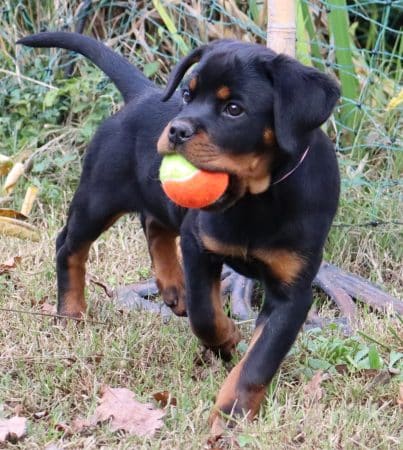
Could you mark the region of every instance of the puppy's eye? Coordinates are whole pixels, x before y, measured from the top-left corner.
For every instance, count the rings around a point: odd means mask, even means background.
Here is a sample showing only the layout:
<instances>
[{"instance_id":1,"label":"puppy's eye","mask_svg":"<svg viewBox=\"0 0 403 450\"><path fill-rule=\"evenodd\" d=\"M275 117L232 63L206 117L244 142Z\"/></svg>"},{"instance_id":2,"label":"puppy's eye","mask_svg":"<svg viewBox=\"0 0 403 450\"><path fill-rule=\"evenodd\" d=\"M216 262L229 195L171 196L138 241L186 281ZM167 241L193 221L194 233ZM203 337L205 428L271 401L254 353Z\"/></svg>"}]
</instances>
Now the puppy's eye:
<instances>
[{"instance_id":1,"label":"puppy's eye","mask_svg":"<svg viewBox=\"0 0 403 450\"><path fill-rule=\"evenodd\" d=\"M182 94L182 98L184 103L186 104L190 102L191 100L191 95L189 90L184 90Z\"/></svg>"},{"instance_id":2,"label":"puppy's eye","mask_svg":"<svg viewBox=\"0 0 403 450\"><path fill-rule=\"evenodd\" d=\"M224 111L224 113L230 116L235 117L239 116L240 115L244 112L243 108L239 105L235 103L229 103L225 106Z\"/></svg>"}]
</instances>

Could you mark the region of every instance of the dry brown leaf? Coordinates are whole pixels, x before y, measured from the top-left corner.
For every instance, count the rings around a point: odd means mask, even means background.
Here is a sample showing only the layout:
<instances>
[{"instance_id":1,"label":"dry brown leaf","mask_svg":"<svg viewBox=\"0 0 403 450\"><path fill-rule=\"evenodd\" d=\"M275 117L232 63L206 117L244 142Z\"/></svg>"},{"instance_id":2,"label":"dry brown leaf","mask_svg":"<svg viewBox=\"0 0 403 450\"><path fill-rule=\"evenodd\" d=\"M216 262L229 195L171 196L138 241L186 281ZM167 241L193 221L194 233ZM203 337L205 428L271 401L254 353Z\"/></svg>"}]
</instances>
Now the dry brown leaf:
<instances>
[{"instance_id":1,"label":"dry brown leaf","mask_svg":"<svg viewBox=\"0 0 403 450\"><path fill-rule=\"evenodd\" d=\"M20 212L12 209L6 208L0 208L0 216L5 217L9 217L15 219L22 220L26 220L29 218Z\"/></svg>"},{"instance_id":2,"label":"dry brown leaf","mask_svg":"<svg viewBox=\"0 0 403 450\"><path fill-rule=\"evenodd\" d=\"M37 198L38 193L39 189L37 187L33 186L29 186L26 192L24 199L23 204L21 208L21 213L26 216L28 216L29 215L31 211L36 198Z\"/></svg>"},{"instance_id":3,"label":"dry brown leaf","mask_svg":"<svg viewBox=\"0 0 403 450\"><path fill-rule=\"evenodd\" d=\"M175 397L172 397L169 391L162 391L153 394L153 398L163 407L169 406L167 405L177 406L177 401Z\"/></svg>"},{"instance_id":4,"label":"dry brown leaf","mask_svg":"<svg viewBox=\"0 0 403 450\"><path fill-rule=\"evenodd\" d=\"M3 443L7 441L16 442L25 435L26 431L27 423L27 419L23 417L16 416L9 419L4 419L0 420L0 443Z\"/></svg>"},{"instance_id":5,"label":"dry brown leaf","mask_svg":"<svg viewBox=\"0 0 403 450\"><path fill-rule=\"evenodd\" d=\"M24 174L25 169L24 168L24 164L20 162L16 162L13 166L11 170L9 172L7 176L3 187L4 191L8 194L10 194L13 190L20 177Z\"/></svg>"},{"instance_id":6,"label":"dry brown leaf","mask_svg":"<svg viewBox=\"0 0 403 450\"><path fill-rule=\"evenodd\" d=\"M0 234L1 234L22 239L29 239L33 241L39 241L40 237L38 230L34 226L30 224L13 218L0 216Z\"/></svg>"},{"instance_id":7,"label":"dry brown leaf","mask_svg":"<svg viewBox=\"0 0 403 450\"><path fill-rule=\"evenodd\" d=\"M10 258L4 263L0 263L0 275L10 272L10 270L14 269L21 261L21 257L19 256L15 256Z\"/></svg>"},{"instance_id":8,"label":"dry brown leaf","mask_svg":"<svg viewBox=\"0 0 403 450\"><path fill-rule=\"evenodd\" d=\"M12 159L4 155L0 154L0 176L7 175L13 165Z\"/></svg>"},{"instance_id":9,"label":"dry brown leaf","mask_svg":"<svg viewBox=\"0 0 403 450\"><path fill-rule=\"evenodd\" d=\"M400 383L399 388L399 393L397 401L398 406L403 409L403 383Z\"/></svg>"},{"instance_id":10,"label":"dry brown leaf","mask_svg":"<svg viewBox=\"0 0 403 450\"><path fill-rule=\"evenodd\" d=\"M93 419L97 422L110 420L111 431L123 430L133 435L142 436L153 436L157 430L163 426L162 418L167 414L163 410L154 408L152 404L144 404L139 402L134 399L134 393L125 388L113 388L105 386L102 397L100 400L100 404L96 409Z\"/></svg>"},{"instance_id":11,"label":"dry brown leaf","mask_svg":"<svg viewBox=\"0 0 403 450\"><path fill-rule=\"evenodd\" d=\"M323 371L317 371L308 383L304 387L304 403L307 408L318 402L323 396L323 390L321 386L323 379Z\"/></svg>"}]
</instances>

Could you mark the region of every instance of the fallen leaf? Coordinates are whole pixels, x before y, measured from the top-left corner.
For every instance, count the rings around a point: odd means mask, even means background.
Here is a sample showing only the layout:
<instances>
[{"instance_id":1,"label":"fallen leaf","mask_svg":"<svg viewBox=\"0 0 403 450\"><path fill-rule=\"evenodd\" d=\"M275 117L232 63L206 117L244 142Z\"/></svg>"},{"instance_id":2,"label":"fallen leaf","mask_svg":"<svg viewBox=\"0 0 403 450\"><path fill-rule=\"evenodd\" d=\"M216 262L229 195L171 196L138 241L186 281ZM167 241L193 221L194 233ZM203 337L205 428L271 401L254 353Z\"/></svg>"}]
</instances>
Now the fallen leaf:
<instances>
[{"instance_id":1,"label":"fallen leaf","mask_svg":"<svg viewBox=\"0 0 403 450\"><path fill-rule=\"evenodd\" d=\"M14 256L16 257L12 257L5 262L5 263L0 264L0 275L7 273L11 270L15 268L21 261L21 257L19 256Z\"/></svg>"},{"instance_id":2,"label":"fallen leaf","mask_svg":"<svg viewBox=\"0 0 403 450\"><path fill-rule=\"evenodd\" d=\"M22 213L18 211L12 209L6 208L0 208L0 216L5 217L9 217L15 219L22 220L24 221L28 219L28 217Z\"/></svg>"},{"instance_id":3,"label":"fallen leaf","mask_svg":"<svg viewBox=\"0 0 403 450\"><path fill-rule=\"evenodd\" d=\"M28 216L30 213L32 209L35 200L38 194L39 189L35 186L29 186L26 192L21 210L21 214Z\"/></svg>"},{"instance_id":4,"label":"fallen leaf","mask_svg":"<svg viewBox=\"0 0 403 450\"><path fill-rule=\"evenodd\" d=\"M23 175L25 171L24 166L25 165L20 162L16 162L8 173L3 188L6 193L9 194L12 192L19 178Z\"/></svg>"},{"instance_id":5,"label":"fallen leaf","mask_svg":"<svg viewBox=\"0 0 403 450\"><path fill-rule=\"evenodd\" d=\"M176 398L171 396L171 394L167 391L162 391L153 394L153 398L163 407L165 407L169 405L176 406L177 406L177 402Z\"/></svg>"},{"instance_id":6,"label":"fallen leaf","mask_svg":"<svg viewBox=\"0 0 403 450\"><path fill-rule=\"evenodd\" d=\"M142 436L153 436L155 432L163 426L162 418L167 414L163 410L154 408L152 404L144 404L139 402L134 399L134 393L125 388L112 388L106 385L103 390L103 394L100 400L100 404L96 409L93 419L97 422L110 420L111 431L123 430L133 435Z\"/></svg>"},{"instance_id":7,"label":"fallen leaf","mask_svg":"<svg viewBox=\"0 0 403 450\"><path fill-rule=\"evenodd\" d=\"M304 402L306 407L309 407L320 400L323 396L323 389L321 388L321 384L323 380L323 371L317 371L308 383L304 387Z\"/></svg>"},{"instance_id":8,"label":"fallen leaf","mask_svg":"<svg viewBox=\"0 0 403 450\"><path fill-rule=\"evenodd\" d=\"M27 423L27 419L23 417L16 416L9 419L4 419L0 420L0 443L5 443L3 442L9 441L15 443L21 438L25 435L26 431Z\"/></svg>"},{"instance_id":9,"label":"fallen leaf","mask_svg":"<svg viewBox=\"0 0 403 450\"><path fill-rule=\"evenodd\" d=\"M400 383L399 388L399 393L397 401L398 406L403 409L403 383Z\"/></svg>"},{"instance_id":10,"label":"fallen leaf","mask_svg":"<svg viewBox=\"0 0 403 450\"><path fill-rule=\"evenodd\" d=\"M40 238L38 230L32 225L30 224L13 218L0 216L0 234L23 239L29 239L33 241L39 241Z\"/></svg>"}]
</instances>

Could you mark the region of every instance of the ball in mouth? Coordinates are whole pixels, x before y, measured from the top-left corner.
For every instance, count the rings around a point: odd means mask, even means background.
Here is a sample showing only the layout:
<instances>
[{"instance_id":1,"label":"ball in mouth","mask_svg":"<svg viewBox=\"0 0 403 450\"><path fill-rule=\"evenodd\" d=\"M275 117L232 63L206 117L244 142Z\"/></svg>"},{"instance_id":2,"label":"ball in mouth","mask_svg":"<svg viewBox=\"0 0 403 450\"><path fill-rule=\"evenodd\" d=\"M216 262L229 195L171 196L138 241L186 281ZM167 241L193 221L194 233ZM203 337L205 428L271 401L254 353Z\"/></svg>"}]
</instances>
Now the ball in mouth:
<instances>
[{"instance_id":1,"label":"ball in mouth","mask_svg":"<svg viewBox=\"0 0 403 450\"><path fill-rule=\"evenodd\" d=\"M207 207L213 204L223 195L227 188L229 183L229 174L222 172L211 172L199 169L192 164L181 155L175 153L164 156L160 168L160 180L165 194L175 203L180 206L187 208L194 208L198 209Z\"/></svg>"}]
</instances>

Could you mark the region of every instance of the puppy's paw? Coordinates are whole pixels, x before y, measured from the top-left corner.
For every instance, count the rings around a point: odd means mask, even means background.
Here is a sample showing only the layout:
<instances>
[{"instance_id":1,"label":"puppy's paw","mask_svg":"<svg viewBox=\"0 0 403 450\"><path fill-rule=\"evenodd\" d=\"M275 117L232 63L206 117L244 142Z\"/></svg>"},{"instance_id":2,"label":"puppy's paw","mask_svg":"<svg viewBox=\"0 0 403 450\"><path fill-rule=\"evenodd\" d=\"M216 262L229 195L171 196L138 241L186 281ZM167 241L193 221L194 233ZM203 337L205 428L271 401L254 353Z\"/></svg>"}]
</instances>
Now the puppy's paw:
<instances>
[{"instance_id":1,"label":"puppy's paw","mask_svg":"<svg viewBox=\"0 0 403 450\"><path fill-rule=\"evenodd\" d=\"M229 330L230 330L227 339L219 345L210 347L213 352L217 355L221 357L225 361L230 361L235 351L237 345L240 341L242 337L240 331L232 320L228 319L230 323Z\"/></svg>"},{"instance_id":2,"label":"puppy's paw","mask_svg":"<svg viewBox=\"0 0 403 450\"><path fill-rule=\"evenodd\" d=\"M185 291L183 287L179 286L180 287L174 286L170 286L161 290L161 295L165 304L170 307L173 313L178 316L187 316L185 296Z\"/></svg>"}]
</instances>

